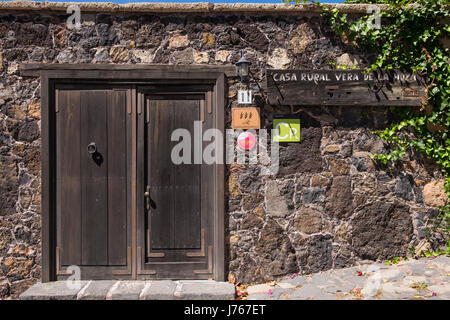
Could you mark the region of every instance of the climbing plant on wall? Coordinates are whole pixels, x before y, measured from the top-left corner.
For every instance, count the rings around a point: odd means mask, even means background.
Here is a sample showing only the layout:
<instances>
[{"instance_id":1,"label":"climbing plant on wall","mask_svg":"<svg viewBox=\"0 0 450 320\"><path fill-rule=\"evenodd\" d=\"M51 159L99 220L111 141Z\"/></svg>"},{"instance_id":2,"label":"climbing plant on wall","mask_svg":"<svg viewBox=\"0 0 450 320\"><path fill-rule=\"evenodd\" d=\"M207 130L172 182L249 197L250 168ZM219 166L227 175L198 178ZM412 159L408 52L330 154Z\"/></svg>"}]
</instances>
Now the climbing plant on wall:
<instances>
[{"instance_id":1,"label":"climbing plant on wall","mask_svg":"<svg viewBox=\"0 0 450 320\"><path fill-rule=\"evenodd\" d=\"M314 1L283 0L287 3L309 3L322 9L331 26L345 41L361 48L375 52L377 57L369 69L400 69L418 72L424 75L428 81L427 94L420 109L400 108L392 108L392 111L397 112L400 120L383 130L376 133L391 145L390 152L372 156L385 164L402 159L409 150L419 151L438 165L445 177L445 191L450 197L450 54L450 50L442 44L450 39L450 6L446 5L448 0L348 0L344 3L360 3L385 5L378 13L382 25L379 29L374 23L373 11L361 17L352 17L346 13L342 13L336 8L331 8ZM442 209L437 226L448 236L450 232L450 203Z\"/></svg>"}]
</instances>

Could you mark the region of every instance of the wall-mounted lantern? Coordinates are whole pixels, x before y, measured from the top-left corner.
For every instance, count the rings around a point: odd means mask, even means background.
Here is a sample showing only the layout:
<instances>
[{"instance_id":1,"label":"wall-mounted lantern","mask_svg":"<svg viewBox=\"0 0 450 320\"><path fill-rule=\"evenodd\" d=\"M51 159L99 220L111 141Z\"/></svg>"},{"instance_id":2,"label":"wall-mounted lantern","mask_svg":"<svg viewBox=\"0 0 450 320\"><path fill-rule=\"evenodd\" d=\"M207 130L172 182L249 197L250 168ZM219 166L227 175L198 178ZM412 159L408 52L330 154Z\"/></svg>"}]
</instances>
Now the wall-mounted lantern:
<instances>
[{"instance_id":1,"label":"wall-mounted lantern","mask_svg":"<svg viewBox=\"0 0 450 320\"><path fill-rule=\"evenodd\" d=\"M249 67L251 63L247 59L244 54L244 50L241 51L241 56L240 60L236 63L236 69L237 75L241 78L241 82L247 82L249 78Z\"/></svg>"}]
</instances>

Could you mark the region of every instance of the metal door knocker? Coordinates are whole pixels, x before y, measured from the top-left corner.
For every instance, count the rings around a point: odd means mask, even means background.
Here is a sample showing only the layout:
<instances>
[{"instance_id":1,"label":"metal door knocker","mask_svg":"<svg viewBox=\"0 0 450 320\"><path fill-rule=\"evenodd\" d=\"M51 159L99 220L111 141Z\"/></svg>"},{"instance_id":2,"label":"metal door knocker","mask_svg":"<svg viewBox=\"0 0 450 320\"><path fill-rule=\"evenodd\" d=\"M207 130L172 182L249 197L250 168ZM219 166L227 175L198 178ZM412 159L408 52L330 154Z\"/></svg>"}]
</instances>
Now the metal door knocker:
<instances>
[{"instance_id":1,"label":"metal door knocker","mask_svg":"<svg viewBox=\"0 0 450 320\"><path fill-rule=\"evenodd\" d=\"M95 154L97 152L97 148L95 142L91 142L93 143L88 144L87 149L88 153L93 154Z\"/></svg>"},{"instance_id":2,"label":"metal door knocker","mask_svg":"<svg viewBox=\"0 0 450 320\"><path fill-rule=\"evenodd\" d=\"M91 153L92 158L97 165L99 166L102 164L103 160L103 156L97 151L97 147L95 142L92 142L87 146L87 150L90 155Z\"/></svg>"}]
</instances>

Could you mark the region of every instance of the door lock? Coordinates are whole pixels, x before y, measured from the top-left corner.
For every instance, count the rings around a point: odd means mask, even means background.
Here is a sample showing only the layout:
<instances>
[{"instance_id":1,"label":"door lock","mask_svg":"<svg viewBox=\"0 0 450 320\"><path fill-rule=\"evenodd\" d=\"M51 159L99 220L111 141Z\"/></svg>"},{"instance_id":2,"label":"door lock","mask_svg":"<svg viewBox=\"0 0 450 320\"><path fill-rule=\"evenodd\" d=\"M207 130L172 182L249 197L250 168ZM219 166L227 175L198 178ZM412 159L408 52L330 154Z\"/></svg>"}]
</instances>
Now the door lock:
<instances>
[{"instance_id":1,"label":"door lock","mask_svg":"<svg viewBox=\"0 0 450 320\"><path fill-rule=\"evenodd\" d=\"M151 205L150 192L150 187L151 186L147 185L146 192L145 191L144 195L146 199L146 209L149 210L151 209Z\"/></svg>"}]
</instances>

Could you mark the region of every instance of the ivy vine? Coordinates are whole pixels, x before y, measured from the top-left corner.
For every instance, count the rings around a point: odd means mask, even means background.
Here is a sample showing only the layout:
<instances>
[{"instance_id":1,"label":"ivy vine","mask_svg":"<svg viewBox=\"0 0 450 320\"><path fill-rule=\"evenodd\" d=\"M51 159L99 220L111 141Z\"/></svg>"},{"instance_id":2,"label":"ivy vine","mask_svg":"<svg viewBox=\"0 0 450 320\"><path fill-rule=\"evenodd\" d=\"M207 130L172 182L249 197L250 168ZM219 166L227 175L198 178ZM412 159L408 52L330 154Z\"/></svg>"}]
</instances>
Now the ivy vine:
<instances>
[{"instance_id":1,"label":"ivy vine","mask_svg":"<svg viewBox=\"0 0 450 320\"><path fill-rule=\"evenodd\" d=\"M327 6L315 1L303 0L282 0L286 3L309 3L322 9L323 15L327 17L331 27L346 42L375 53L376 59L367 71L398 69L421 73L427 80L426 96L420 109L391 107L391 111L396 112L400 119L384 130L375 132L391 146L388 153L373 154L373 158L386 165L404 158L408 151L415 150L437 163L445 178L444 190L450 198L450 54L450 50L443 45L443 41L450 39L450 8L447 0L346 0L345 3L360 3L385 5L379 12L382 28L377 28L374 24L374 17L372 12L356 18L339 11L339 9ZM450 202L441 209L442 213L439 217L435 227L444 233L448 239L450 232Z\"/></svg>"}]
</instances>

